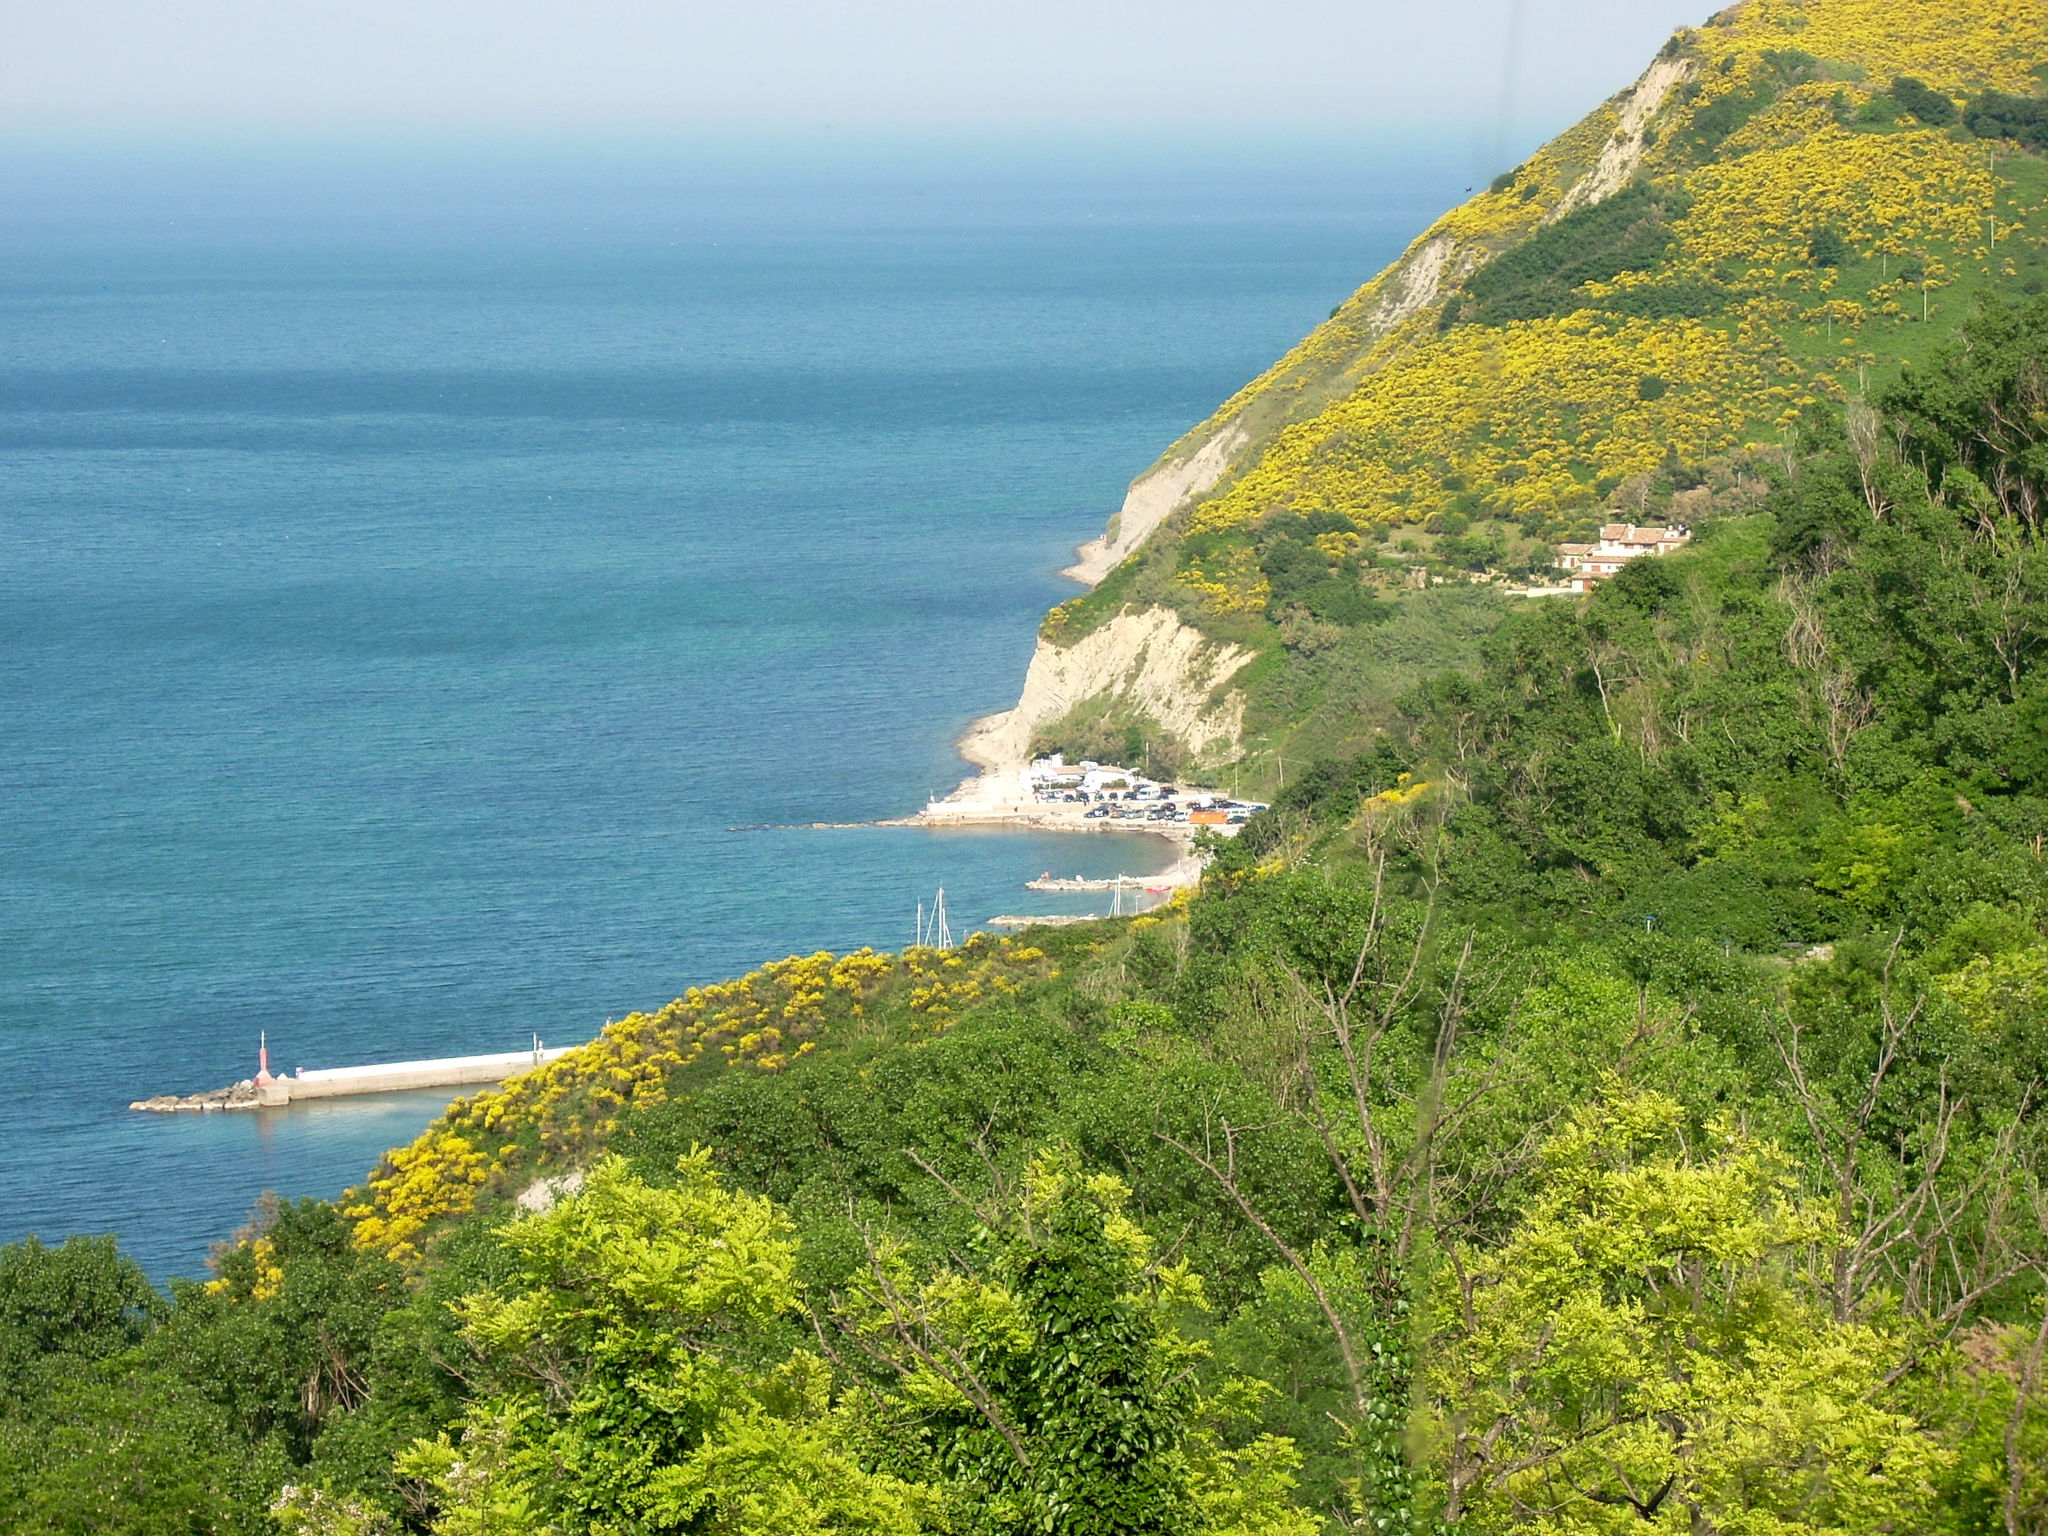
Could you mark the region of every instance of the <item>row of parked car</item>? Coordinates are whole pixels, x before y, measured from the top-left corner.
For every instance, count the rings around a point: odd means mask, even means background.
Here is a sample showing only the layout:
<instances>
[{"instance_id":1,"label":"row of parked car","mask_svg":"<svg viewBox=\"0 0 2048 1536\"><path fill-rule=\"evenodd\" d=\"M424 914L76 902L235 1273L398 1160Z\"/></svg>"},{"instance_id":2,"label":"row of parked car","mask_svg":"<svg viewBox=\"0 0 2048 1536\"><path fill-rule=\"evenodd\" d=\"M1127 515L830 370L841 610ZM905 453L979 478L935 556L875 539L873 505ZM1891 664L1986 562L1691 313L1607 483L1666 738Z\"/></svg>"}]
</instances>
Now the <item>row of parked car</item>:
<instances>
[{"instance_id":1,"label":"row of parked car","mask_svg":"<svg viewBox=\"0 0 2048 1536\"><path fill-rule=\"evenodd\" d=\"M1172 801L1149 803L1098 804L1085 813L1085 819L1109 819L1188 824L1197 807ZM1243 803L1226 801L1199 808L1223 812L1226 824L1242 825L1259 807Z\"/></svg>"}]
</instances>

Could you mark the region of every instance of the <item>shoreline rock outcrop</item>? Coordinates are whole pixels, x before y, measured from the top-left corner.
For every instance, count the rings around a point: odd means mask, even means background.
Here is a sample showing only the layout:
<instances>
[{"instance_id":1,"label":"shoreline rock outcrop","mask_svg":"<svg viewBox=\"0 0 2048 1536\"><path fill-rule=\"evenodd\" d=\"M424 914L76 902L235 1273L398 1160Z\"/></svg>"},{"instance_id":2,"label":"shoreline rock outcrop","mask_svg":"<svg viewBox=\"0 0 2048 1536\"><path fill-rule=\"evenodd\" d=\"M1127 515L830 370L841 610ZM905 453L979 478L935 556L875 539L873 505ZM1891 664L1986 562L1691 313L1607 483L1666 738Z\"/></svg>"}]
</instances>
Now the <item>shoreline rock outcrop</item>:
<instances>
[{"instance_id":1,"label":"shoreline rock outcrop","mask_svg":"<svg viewBox=\"0 0 2048 1536\"><path fill-rule=\"evenodd\" d=\"M130 1111L164 1113L251 1110L259 1107L258 1093L254 1080L245 1080L214 1091L182 1096L162 1095L130 1102Z\"/></svg>"}]
</instances>

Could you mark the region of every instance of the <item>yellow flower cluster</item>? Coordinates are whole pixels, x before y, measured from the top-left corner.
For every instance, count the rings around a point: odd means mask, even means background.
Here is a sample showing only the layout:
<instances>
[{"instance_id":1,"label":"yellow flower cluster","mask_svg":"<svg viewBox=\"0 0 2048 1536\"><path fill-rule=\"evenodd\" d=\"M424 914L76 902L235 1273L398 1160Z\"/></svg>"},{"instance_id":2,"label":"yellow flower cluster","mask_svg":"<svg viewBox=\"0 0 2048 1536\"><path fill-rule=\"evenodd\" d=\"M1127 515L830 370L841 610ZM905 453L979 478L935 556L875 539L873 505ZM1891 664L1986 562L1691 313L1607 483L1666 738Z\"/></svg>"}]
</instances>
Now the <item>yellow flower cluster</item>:
<instances>
[{"instance_id":1,"label":"yellow flower cluster","mask_svg":"<svg viewBox=\"0 0 2048 1536\"><path fill-rule=\"evenodd\" d=\"M985 934L971 936L959 950L945 951L919 946L906 950L902 958L910 985L909 998L913 1027L940 1033L956 1017L959 1010L996 996L1014 995L1023 989L1016 970L1044 959L1043 952L1005 937L991 944Z\"/></svg>"},{"instance_id":2,"label":"yellow flower cluster","mask_svg":"<svg viewBox=\"0 0 2048 1536\"><path fill-rule=\"evenodd\" d=\"M2033 3L2000 3L1996 0L1914 0L1909 5L1892 0L1749 0L1738 10L1733 29L1709 29L1698 35L1710 45L1722 41L1744 50L1799 50L1826 61L1857 65L1882 84L1903 73L1939 87L1962 88L1987 86L2025 94L2033 89L2031 70L2048 56L2048 9Z\"/></svg>"},{"instance_id":3,"label":"yellow flower cluster","mask_svg":"<svg viewBox=\"0 0 2048 1536\"><path fill-rule=\"evenodd\" d=\"M430 1224L443 1217L462 1214L473 1208L478 1187L488 1179L486 1160L471 1142L444 1125L436 1125L411 1144L388 1153L369 1177L366 1196L344 1208L344 1214L356 1223L355 1242L400 1263L415 1262L420 1255L416 1240Z\"/></svg>"},{"instance_id":4,"label":"yellow flower cluster","mask_svg":"<svg viewBox=\"0 0 2048 1536\"><path fill-rule=\"evenodd\" d=\"M435 1221L472 1210L479 1190L536 1153L550 1157L571 1156L614 1131L620 1111L665 1103L675 1074L705 1058L771 1073L812 1052L832 1025L864 1018L886 990L905 991L913 1028L936 1031L975 1001L1020 990L1024 978L1043 973L1043 951L976 933L954 952L912 948L900 958L865 949L839 957L823 952L776 961L735 980L690 990L655 1013L636 1013L609 1024L594 1041L536 1069L455 1104L415 1142L388 1155L345 1207L360 1244L405 1264L419 1259L418 1239Z\"/></svg>"},{"instance_id":5,"label":"yellow flower cluster","mask_svg":"<svg viewBox=\"0 0 2048 1536\"><path fill-rule=\"evenodd\" d=\"M1196 595L1207 612L1214 617L1261 610L1270 599L1271 589L1259 565L1256 552L1248 547L1238 546L1225 551L1213 569L1205 569L1202 561L1193 561L1178 574L1176 582Z\"/></svg>"},{"instance_id":6,"label":"yellow flower cluster","mask_svg":"<svg viewBox=\"0 0 2048 1536\"><path fill-rule=\"evenodd\" d=\"M1677 223L1681 273L1704 276L1725 262L1740 282L1774 281L1809 267L1808 244L1817 226L1831 227L1859 254L1924 255L1930 245L1967 246L1981 238L1996 189L1981 155L1935 131L1917 131L1881 136L1848 131L1831 121L1795 137L1767 139L1753 151L1702 167L1686 178L1692 209Z\"/></svg>"},{"instance_id":7,"label":"yellow flower cluster","mask_svg":"<svg viewBox=\"0 0 2048 1536\"><path fill-rule=\"evenodd\" d=\"M611 1131L625 1107L649 1108L666 1101L671 1076L714 1050L728 1062L774 1072L812 1049L828 1024L827 997L839 999L852 1017L860 1015L863 1001L893 971L895 960L867 949L840 958L824 952L773 962L732 981L692 989L653 1014L637 1012L608 1024L595 1041L450 1110L450 1124L470 1134L501 1143L500 1159L515 1155L521 1134L536 1130L542 1152L564 1152Z\"/></svg>"},{"instance_id":8,"label":"yellow flower cluster","mask_svg":"<svg viewBox=\"0 0 2048 1536\"><path fill-rule=\"evenodd\" d=\"M1199 531L1247 526L1274 509L1339 512L1361 526L1429 516L1447 506L1446 476L1495 487L1489 500L1508 516L1591 502L1596 485L1654 469L1671 448L1690 463L1737 446L1751 406L1791 394L1773 378L1766 325L1738 327L1735 335L1694 320L1616 320L1583 312L1560 319L1520 322L1499 328L1464 326L1363 381L1355 393L1285 431L1259 463L1219 498L1199 507L1192 525ZM1648 375L1666 385L1658 399L1639 398Z\"/></svg>"},{"instance_id":9,"label":"yellow flower cluster","mask_svg":"<svg viewBox=\"0 0 2048 1536\"><path fill-rule=\"evenodd\" d=\"M1404 772L1398 776L1396 785L1368 798L1365 803L1369 807L1375 806L1396 807L1408 804L1422 797L1435 787L1433 780L1415 780L1411 774Z\"/></svg>"},{"instance_id":10,"label":"yellow flower cluster","mask_svg":"<svg viewBox=\"0 0 2048 1536\"><path fill-rule=\"evenodd\" d=\"M257 1301L272 1299L281 1291L284 1275L282 1267L277 1259L273 1242L269 1237L263 1235L247 1245L251 1256L249 1272L245 1275L231 1271L205 1283L202 1289L208 1294L234 1296L238 1294Z\"/></svg>"}]
</instances>

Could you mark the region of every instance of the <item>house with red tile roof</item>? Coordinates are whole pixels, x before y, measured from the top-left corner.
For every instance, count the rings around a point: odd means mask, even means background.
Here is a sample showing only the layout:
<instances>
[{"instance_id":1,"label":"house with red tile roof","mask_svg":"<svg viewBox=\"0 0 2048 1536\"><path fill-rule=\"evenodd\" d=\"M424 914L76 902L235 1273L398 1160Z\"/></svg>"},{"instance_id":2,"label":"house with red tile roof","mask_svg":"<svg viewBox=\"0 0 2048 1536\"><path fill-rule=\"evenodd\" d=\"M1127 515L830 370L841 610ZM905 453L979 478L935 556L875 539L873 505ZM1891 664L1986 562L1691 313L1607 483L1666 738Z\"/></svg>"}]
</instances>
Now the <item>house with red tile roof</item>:
<instances>
[{"instance_id":1,"label":"house with red tile roof","mask_svg":"<svg viewBox=\"0 0 2048 1536\"><path fill-rule=\"evenodd\" d=\"M1570 584L1575 591L1590 591L1601 581L1618 573L1627 563L1645 556L1662 556L1684 545L1692 537L1690 529L1683 526L1643 527L1630 523L1611 523L1602 526L1598 543L1569 543L1558 545L1556 564L1570 574Z\"/></svg>"}]
</instances>

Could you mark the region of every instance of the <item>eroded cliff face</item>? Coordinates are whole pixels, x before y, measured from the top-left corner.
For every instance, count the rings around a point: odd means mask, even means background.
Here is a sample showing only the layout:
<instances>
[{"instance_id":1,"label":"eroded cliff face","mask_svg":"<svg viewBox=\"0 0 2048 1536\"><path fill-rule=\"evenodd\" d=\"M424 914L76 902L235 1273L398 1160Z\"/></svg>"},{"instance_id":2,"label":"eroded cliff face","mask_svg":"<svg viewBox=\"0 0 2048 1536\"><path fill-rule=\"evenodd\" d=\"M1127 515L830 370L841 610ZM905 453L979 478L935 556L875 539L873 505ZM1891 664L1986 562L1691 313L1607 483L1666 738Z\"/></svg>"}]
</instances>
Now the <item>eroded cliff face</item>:
<instances>
[{"instance_id":1,"label":"eroded cliff face","mask_svg":"<svg viewBox=\"0 0 2048 1536\"><path fill-rule=\"evenodd\" d=\"M1079 547L1076 563L1061 574L1092 587L1141 545L1162 522L1183 505L1213 489L1231 465L1233 457L1249 440L1249 435L1238 422L1227 422L1185 459L1166 458L1130 485L1122 507L1102 536Z\"/></svg>"},{"instance_id":2,"label":"eroded cliff face","mask_svg":"<svg viewBox=\"0 0 2048 1536\"><path fill-rule=\"evenodd\" d=\"M1570 190L1550 218L1551 223L1579 208L1600 203L1628 185L1642 159L1646 145L1646 130L1675 87L1692 71L1692 62L1683 58L1659 59L1617 102L1617 128L1603 147L1596 165Z\"/></svg>"},{"instance_id":3,"label":"eroded cliff face","mask_svg":"<svg viewBox=\"0 0 2048 1536\"><path fill-rule=\"evenodd\" d=\"M1015 708L977 721L960 744L961 753L982 770L1000 772L1020 767L1028 760L1033 735L1088 700L1109 700L1150 717L1175 736L1196 760L1234 756L1242 733L1244 697L1226 686L1253 654L1235 645L1214 642L1162 607L1122 613L1063 649L1041 640L1029 666L1021 698Z\"/></svg>"}]
</instances>

